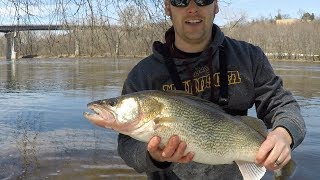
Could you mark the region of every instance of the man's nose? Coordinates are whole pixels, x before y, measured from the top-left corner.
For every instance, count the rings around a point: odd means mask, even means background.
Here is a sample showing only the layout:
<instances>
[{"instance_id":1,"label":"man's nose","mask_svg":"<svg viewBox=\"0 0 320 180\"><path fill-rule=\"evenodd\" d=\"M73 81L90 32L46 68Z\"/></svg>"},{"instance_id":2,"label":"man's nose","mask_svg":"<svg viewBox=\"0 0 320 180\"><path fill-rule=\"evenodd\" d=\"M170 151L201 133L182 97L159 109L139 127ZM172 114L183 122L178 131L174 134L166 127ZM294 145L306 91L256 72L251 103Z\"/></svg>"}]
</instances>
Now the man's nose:
<instances>
[{"instance_id":1,"label":"man's nose","mask_svg":"<svg viewBox=\"0 0 320 180\"><path fill-rule=\"evenodd\" d=\"M188 6L187 5L188 10L187 8L188 12L189 13L194 13L198 12L199 7L195 2L194 0L190 0L190 2Z\"/></svg>"}]
</instances>

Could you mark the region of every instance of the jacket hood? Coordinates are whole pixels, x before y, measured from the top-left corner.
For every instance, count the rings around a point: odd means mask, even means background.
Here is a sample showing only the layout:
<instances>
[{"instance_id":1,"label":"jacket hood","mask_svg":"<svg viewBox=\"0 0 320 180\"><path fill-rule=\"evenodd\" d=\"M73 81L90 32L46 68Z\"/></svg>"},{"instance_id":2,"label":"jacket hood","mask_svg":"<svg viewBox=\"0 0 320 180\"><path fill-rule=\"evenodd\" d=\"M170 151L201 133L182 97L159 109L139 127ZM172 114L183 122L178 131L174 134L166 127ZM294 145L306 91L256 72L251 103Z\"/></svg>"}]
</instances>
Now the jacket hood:
<instances>
[{"instance_id":1,"label":"jacket hood","mask_svg":"<svg viewBox=\"0 0 320 180\"><path fill-rule=\"evenodd\" d=\"M165 48L170 47L171 47L175 40L174 28L172 27L168 29L165 34L165 43L159 42L160 41L155 41L153 44L153 55L161 62L165 62L165 61L167 55L165 54L166 52ZM210 48L212 48L212 52L215 52L221 44L222 44L225 37L223 32L221 30L217 25L213 24L212 29L212 40L210 45L204 50L200 56L207 56L207 54ZM189 62L197 60L199 58L191 58L186 60L189 61ZM181 59L177 62L180 63Z\"/></svg>"}]
</instances>

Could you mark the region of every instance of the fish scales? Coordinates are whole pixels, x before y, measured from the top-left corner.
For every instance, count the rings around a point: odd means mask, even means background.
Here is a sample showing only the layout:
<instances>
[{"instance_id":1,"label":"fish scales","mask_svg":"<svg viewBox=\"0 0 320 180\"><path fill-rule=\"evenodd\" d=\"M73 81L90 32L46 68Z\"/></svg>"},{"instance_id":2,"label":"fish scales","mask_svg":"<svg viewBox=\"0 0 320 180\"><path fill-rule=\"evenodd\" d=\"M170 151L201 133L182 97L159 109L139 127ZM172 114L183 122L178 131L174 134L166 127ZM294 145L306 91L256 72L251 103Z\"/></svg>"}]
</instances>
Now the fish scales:
<instances>
[{"instance_id":1,"label":"fish scales","mask_svg":"<svg viewBox=\"0 0 320 180\"><path fill-rule=\"evenodd\" d=\"M251 147L255 151L263 140L261 136L261 141L253 146L252 142L246 143L250 137L251 134L248 135L248 130L250 130L245 124L241 123L234 117L221 114L218 110L212 109L209 111L205 108L203 104L197 104L197 102L192 102L194 106L190 106L190 103L187 103L179 98L172 97L168 103L168 99L163 99L159 98L158 100L164 104L170 104L163 112L164 116L168 116L178 120L171 122L171 128L166 130L168 132L160 132L156 134L163 137L167 140L174 133L179 134L181 139L196 145L202 148L208 153L214 153L220 156L230 153L234 153L235 150L246 150ZM185 121L190 121L190 123L186 123ZM239 136L234 136L238 134ZM191 138L192 142L190 142Z\"/></svg>"}]
</instances>

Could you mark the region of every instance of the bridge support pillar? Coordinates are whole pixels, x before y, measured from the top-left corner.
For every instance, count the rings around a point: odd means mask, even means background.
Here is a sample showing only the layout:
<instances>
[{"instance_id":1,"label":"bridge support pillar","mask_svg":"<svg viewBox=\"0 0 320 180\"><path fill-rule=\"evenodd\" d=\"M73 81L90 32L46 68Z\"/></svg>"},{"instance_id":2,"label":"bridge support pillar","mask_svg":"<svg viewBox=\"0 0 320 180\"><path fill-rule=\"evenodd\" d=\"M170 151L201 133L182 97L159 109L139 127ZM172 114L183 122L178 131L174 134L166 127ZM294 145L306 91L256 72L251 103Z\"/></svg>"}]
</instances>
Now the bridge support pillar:
<instances>
[{"instance_id":1,"label":"bridge support pillar","mask_svg":"<svg viewBox=\"0 0 320 180\"><path fill-rule=\"evenodd\" d=\"M6 59L9 60L16 60L17 58L17 52L15 50L16 43L16 39L17 33L15 32L9 32L5 34L5 36L7 40L6 55Z\"/></svg>"},{"instance_id":2,"label":"bridge support pillar","mask_svg":"<svg viewBox=\"0 0 320 180\"><path fill-rule=\"evenodd\" d=\"M80 42L78 38L76 38L75 43L75 56L79 56L80 54Z\"/></svg>"}]
</instances>

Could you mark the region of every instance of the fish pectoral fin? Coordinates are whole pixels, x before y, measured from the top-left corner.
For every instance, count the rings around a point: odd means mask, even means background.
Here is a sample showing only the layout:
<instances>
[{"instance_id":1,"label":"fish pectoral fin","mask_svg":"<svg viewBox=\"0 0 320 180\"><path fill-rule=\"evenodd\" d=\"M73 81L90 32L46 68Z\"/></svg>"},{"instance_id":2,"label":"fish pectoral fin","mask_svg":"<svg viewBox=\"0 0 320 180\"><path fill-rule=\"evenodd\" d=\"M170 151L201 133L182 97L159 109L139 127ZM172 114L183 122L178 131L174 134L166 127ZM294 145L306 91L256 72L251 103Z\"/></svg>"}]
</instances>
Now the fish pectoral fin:
<instances>
[{"instance_id":1,"label":"fish pectoral fin","mask_svg":"<svg viewBox=\"0 0 320 180\"><path fill-rule=\"evenodd\" d=\"M157 131L164 131L166 129L170 128L170 123L176 120L175 118L171 117L160 117L162 118L158 118L154 120L155 124L154 128L156 132Z\"/></svg>"},{"instance_id":2,"label":"fish pectoral fin","mask_svg":"<svg viewBox=\"0 0 320 180\"><path fill-rule=\"evenodd\" d=\"M159 124L164 124L172 122L176 120L175 118L171 117L158 117L160 118L156 118L154 121L156 125Z\"/></svg>"},{"instance_id":3,"label":"fish pectoral fin","mask_svg":"<svg viewBox=\"0 0 320 180\"><path fill-rule=\"evenodd\" d=\"M266 171L266 168L262 166L262 167L252 162L240 161L235 161L238 166L240 171L242 175L244 180L260 180L264 175Z\"/></svg>"}]
</instances>

